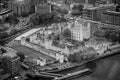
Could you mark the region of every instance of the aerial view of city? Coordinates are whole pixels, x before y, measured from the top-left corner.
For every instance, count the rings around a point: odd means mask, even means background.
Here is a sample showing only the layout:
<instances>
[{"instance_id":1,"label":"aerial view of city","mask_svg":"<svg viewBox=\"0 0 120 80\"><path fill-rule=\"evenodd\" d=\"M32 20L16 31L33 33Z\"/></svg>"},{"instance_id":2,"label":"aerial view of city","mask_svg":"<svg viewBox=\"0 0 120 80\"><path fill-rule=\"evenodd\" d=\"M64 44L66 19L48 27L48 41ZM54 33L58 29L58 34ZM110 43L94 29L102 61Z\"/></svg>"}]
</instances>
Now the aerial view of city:
<instances>
[{"instance_id":1,"label":"aerial view of city","mask_svg":"<svg viewBox=\"0 0 120 80\"><path fill-rule=\"evenodd\" d=\"M0 80L120 80L120 0L0 0Z\"/></svg>"}]
</instances>

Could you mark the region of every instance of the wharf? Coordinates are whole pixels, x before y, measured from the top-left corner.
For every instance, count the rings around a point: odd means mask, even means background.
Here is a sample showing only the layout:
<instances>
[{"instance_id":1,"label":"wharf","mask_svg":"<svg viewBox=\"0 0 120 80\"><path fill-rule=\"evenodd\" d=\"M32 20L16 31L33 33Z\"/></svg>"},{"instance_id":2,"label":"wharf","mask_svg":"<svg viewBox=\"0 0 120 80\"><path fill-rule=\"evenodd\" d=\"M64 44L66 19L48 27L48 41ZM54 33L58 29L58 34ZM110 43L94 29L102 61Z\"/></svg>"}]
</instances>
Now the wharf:
<instances>
[{"instance_id":1,"label":"wharf","mask_svg":"<svg viewBox=\"0 0 120 80\"><path fill-rule=\"evenodd\" d=\"M92 72L92 70L86 68L86 69L81 70L73 73L69 74L66 75L61 77L57 77L54 79L52 80L61 80L72 79L78 76L83 76L84 75Z\"/></svg>"}]
</instances>

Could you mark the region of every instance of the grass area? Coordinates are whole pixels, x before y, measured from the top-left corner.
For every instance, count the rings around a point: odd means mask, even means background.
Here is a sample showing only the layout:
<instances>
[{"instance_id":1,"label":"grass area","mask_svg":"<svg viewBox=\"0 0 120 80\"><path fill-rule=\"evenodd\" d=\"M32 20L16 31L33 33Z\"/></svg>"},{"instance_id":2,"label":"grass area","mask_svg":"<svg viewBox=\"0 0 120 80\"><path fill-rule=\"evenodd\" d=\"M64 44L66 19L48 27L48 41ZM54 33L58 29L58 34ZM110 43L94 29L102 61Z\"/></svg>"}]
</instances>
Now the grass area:
<instances>
[{"instance_id":1,"label":"grass area","mask_svg":"<svg viewBox=\"0 0 120 80\"><path fill-rule=\"evenodd\" d=\"M41 58L39 57L47 59L48 63L50 61L56 60L55 59L51 57L37 51L32 49L25 46L19 45L15 46L12 47L19 52L25 53L23 54L30 56L28 57L37 58Z\"/></svg>"}]
</instances>

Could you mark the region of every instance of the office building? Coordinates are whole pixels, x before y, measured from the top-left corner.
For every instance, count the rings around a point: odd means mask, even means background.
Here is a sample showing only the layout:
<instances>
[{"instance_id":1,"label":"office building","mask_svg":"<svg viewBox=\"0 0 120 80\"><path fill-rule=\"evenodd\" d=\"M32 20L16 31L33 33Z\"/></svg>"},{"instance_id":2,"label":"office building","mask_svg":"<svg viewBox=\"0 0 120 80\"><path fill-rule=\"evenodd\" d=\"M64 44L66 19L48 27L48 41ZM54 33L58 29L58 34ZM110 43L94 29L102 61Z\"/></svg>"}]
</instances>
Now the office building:
<instances>
[{"instance_id":1,"label":"office building","mask_svg":"<svg viewBox=\"0 0 120 80\"><path fill-rule=\"evenodd\" d=\"M39 5L35 5L35 12L40 14L51 13L51 5L49 4L37 4Z\"/></svg>"},{"instance_id":2,"label":"office building","mask_svg":"<svg viewBox=\"0 0 120 80\"><path fill-rule=\"evenodd\" d=\"M2 22L9 16L13 14L12 10L11 10L4 9L0 11L0 21Z\"/></svg>"},{"instance_id":3,"label":"office building","mask_svg":"<svg viewBox=\"0 0 120 80\"><path fill-rule=\"evenodd\" d=\"M10 58L12 57L6 57L4 60L4 65L3 63L4 67L3 68L6 73L9 73L13 76L19 74L20 70L20 57L17 56L15 57Z\"/></svg>"},{"instance_id":4,"label":"office building","mask_svg":"<svg viewBox=\"0 0 120 80\"><path fill-rule=\"evenodd\" d=\"M30 0L32 1L32 5L42 4L47 2L47 0Z\"/></svg>"},{"instance_id":5,"label":"office building","mask_svg":"<svg viewBox=\"0 0 120 80\"><path fill-rule=\"evenodd\" d=\"M120 27L120 12L112 11L108 11L108 10L104 12L103 13L102 18L102 22L105 23L113 25L119 25Z\"/></svg>"},{"instance_id":6,"label":"office building","mask_svg":"<svg viewBox=\"0 0 120 80\"><path fill-rule=\"evenodd\" d=\"M22 16L23 15L27 15L31 12L31 8L32 4L31 5L31 0L11 0L13 1L9 1L9 9L11 9L15 15L16 14Z\"/></svg>"},{"instance_id":7,"label":"office building","mask_svg":"<svg viewBox=\"0 0 120 80\"><path fill-rule=\"evenodd\" d=\"M108 4L104 5L95 7L94 6L92 7L84 8L82 18L96 21L101 21L102 13L107 10L114 10L115 8L114 4Z\"/></svg>"},{"instance_id":8,"label":"office building","mask_svg":"<svg viewBox=\"0 0 120 80\"><path fill-rule=\"evenodd\" d=\"M120 4L120 1L118 0L113 0L111 1L115 4Z\"/></svg>"}]
</instances>

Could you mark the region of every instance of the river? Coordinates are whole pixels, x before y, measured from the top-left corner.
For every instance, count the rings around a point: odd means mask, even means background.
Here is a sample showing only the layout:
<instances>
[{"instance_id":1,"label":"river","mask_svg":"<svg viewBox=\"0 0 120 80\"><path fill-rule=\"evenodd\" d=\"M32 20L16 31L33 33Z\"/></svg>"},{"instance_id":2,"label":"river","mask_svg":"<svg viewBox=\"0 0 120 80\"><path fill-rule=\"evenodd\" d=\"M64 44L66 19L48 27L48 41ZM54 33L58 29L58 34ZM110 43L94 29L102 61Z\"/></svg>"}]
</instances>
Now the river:
<instances>
[{"instance_id":1,"label":"river","mask_svg":"<svg viewBox=\"0 0 120 80\"><path fill-rule=\"evenodd\" d=\"M79 77L75 79L72 80L120 80L120 55L118 52L118 54L105 58L101 59L97 61L96 62L96 67L93 73L92 73L88 75L82 76L84 77Z\"/></svg>"},{"instance_id":2,"label":"river","mask_svg":"<svg viewBox=\"0 0 120 80\"><path fill-rule=\"evenodd\" d=\"M70 80L120 80L120 54L119 53L115 55L114 55L104 58L101 59L90 63L86 66L87 65L84 65L80 67L75 68L70 70L67 70L63 72L59 72L59 74L64 73L65 74L71 72L77 71L81 69L84 69L86 67L90 67L94 69L94 71L90 74L79 77L72 79ZM49 79L42 79L38 78L40 79L34 79L37 80L51 80ZM31 80L35 80L33 79L28 79Z\"/></svg>"}]
</instances>

